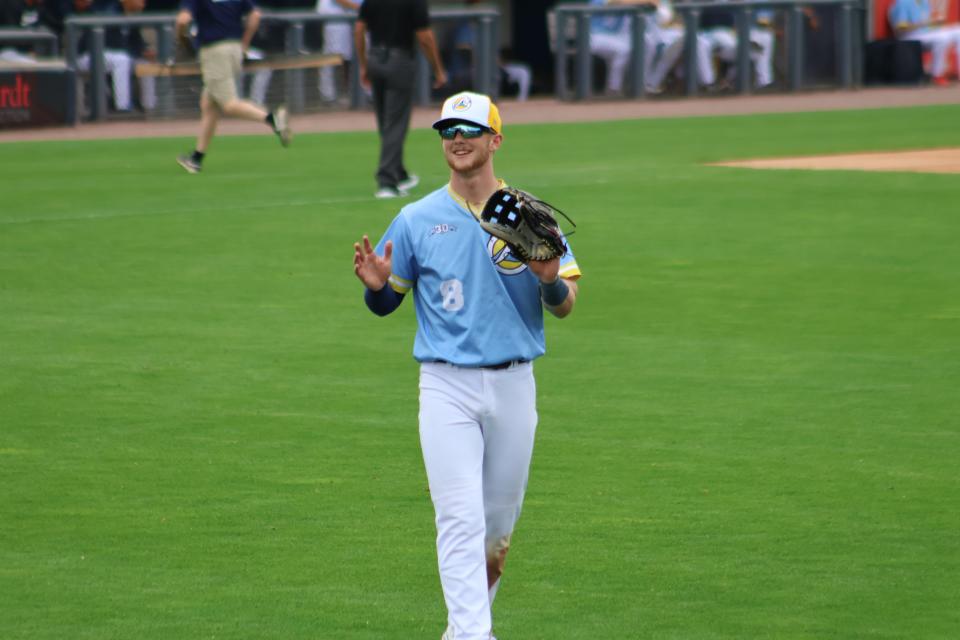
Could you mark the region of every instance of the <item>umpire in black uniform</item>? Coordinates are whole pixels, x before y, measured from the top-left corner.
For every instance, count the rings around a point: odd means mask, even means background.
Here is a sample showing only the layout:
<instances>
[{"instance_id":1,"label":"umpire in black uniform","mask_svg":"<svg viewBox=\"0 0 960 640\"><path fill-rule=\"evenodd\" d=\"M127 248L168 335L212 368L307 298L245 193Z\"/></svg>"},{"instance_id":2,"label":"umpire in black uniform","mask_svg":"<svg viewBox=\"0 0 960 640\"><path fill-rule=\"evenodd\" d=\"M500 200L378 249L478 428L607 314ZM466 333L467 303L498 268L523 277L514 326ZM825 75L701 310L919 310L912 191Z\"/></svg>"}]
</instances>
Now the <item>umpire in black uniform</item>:
<instances>
[{"instance_id":1,"label":"umpire in black uniform","mask_svg":"<svg viewBox=\"0 0 960 640\"><path fill-rule=\"evenodd\" d=\"M418 177L406 171L403 161L403 148L409 126L413 102L417 67L416 45L423 51L434 72L434 89L446 85L447 79L430 23L427 0L365 0L361 6L355 28L354 37L362 84L371 89L381 145L379 163L376 177L378 188L375 194L377 198L401 197L420 182ZM366 37L369 32L370 46L368 53Z\"/></svg>"}]
</instances>

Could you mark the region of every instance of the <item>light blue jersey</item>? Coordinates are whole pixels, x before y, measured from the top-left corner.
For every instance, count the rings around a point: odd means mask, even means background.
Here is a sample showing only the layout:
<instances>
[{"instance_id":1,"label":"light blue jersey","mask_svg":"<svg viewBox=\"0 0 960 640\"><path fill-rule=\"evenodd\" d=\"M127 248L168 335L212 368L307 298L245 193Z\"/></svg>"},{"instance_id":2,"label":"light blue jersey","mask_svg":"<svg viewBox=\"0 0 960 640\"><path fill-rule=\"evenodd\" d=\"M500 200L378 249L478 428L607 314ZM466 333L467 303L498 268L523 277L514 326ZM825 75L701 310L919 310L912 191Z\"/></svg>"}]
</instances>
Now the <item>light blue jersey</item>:
<instances>
[{"instance_id":1,"label":"light blue jersey","mask_svg":"<svg viewBox=\"0 0 960 640\"><path fill-rule=\"evenodd\" d=\"M617 35L626 33L626 30L630 23L625 13L606 13L591 18L591 31L596 33L605 34ZM608 0L590 0L590 5L603 6L608 4Z\"/></svg>"},{"instance_id":2,"label":"light blue jersey","mask_svg":"<svg viewBox=\"0 0 960 640\"><path fill-rule=\"evenodd\" d=\"M393 241L392 272L389 283L401 295L413 291L418 326L413 351L414 358L419 362L442 361L465 367L489 366L515 360L533 360L545 352L543 313L538 278L512 255L503 241L493 237L481 228L477 218L465 201L453 192L448 185L403 208L393 221L377 245L376 251L381 257L387 240ZM581 273L570 251L561 259L560 274L566 278L577 278Z\"/></svg>"},{"instance_id":3,"label":"light blue jersey","mask_svg":"<svg viewBox=\"0 0 960 640\"><path fill-rule=\"evenodd\" d=\"M923 25L930 21L931 10L928 0L898 0L889 7L888 16L889 21L894 28L903 29L907 29L914 25Z\"/></svg>"}]
</instances>

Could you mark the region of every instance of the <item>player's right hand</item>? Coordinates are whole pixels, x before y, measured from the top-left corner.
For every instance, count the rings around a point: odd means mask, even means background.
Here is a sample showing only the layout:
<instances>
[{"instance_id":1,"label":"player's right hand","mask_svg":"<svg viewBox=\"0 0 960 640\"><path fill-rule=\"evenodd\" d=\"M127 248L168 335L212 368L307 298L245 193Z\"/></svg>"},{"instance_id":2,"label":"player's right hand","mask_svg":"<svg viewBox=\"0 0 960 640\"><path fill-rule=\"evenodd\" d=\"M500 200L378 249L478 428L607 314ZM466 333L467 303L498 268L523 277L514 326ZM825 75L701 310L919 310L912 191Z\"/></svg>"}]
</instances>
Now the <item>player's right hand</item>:
<instances>
[{"instance_id":1,"label":"player's right hand","mask_svg":"<svg viewBox=\"0 0 960 640\"><path fill-rule=\"evenodd\" d=\"M356 275L364 284L368 288L374 291L379 291L387 284L392 268L392 252L393 242L388 240L384 247L384 253L382 257L376 254L367 235L363 235L362 243L355 243L354 270Z\"/></svg>"}]
</instances>

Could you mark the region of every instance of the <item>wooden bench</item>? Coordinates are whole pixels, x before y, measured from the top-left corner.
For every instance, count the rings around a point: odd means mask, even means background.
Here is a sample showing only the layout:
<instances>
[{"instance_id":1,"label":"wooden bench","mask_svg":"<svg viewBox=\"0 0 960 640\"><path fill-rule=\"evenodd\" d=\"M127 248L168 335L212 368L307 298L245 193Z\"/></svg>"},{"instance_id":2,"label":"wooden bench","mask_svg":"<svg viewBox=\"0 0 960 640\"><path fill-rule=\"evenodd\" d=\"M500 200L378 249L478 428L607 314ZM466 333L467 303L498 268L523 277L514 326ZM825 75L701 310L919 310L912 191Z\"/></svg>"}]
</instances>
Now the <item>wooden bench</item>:
<instances>
[{"instance_id":1,"label":"wooden bench","mask_svg":"<svg viewBox=\"0 0 960 640\"><path fill-rule=\"evenodd\" d=\"M316 68L341 65L344 61L340 55L332 54L323 54L319 55L309 55L271 58L244 61L242 72L253 72L261 70L290 70ZM150 62L140 62L135 65L135 77L165 77L198 76L202 74L199 62L180 62L167 64Z\"/></svg>"}]
</instances>

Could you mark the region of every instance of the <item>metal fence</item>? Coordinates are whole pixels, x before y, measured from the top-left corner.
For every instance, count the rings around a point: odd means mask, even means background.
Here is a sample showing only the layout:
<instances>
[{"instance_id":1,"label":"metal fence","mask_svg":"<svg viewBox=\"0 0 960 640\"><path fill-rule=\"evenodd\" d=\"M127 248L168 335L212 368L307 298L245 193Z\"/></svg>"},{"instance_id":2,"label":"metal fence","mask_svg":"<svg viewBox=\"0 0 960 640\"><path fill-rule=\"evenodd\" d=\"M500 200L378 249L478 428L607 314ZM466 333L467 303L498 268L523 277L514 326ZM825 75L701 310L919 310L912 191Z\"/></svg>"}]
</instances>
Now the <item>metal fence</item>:
<instances>
[{"instance_id":1,"label":"metal fence","mask_svg":"<svg viewBox=\"0 0 960 640\"><path fill-rule=\"evenodd\" d=\"M835 7L839 13L836 48L837 56L837 86L848 89L862 84L862 57L866 8L863 0L730 0L725 2L690 1L674 4L674 9L681 18L685 29L683 65L684 93L689 96L697 95L699 91L695 67L697 39L702 11L708 9L729 10L733 16L737 38L737 51L734 63L736 74L735 92L745 94L753 91L750 68L750 31L755 13L762 10L780 11L786 14L783 36L786 47L787 90L798 91L805 87L803 68L804 47L803 10L810 7ZM631 58L624 95L630 99L646 96L644 70L646 15L654 10L646 6L600 6L585 4L559 4L548 19L554 45L554 84L556 98L563 100L582 100L590 98L593 92L593 59L590 48L590 30L592 18L604 15L626 15L631 21Z\"/></svg>"},{"instance_id":2,"label":"metal fence","mask_svg":"<svg viewBox=\"0 0 960 640\"><path fill-rule=\"evenodd\" d=\"M29 46L35 54L51 57L58 55L58 37L51 31L42 27L36 28L0 28L0 49L6 46L23 47Z\"/></svg>"},{"instance_id":3,"label":"metal fence","mask_svg":"<svg viewBox=\"0 0 960 640\"><path fill-rule=\"evenodd\" d=\"M103 15L71 16L65 22L64 53L69 67L76 70L81 39L85 38L90 59L89 71L78 75L88 88L77 98L89 104L80 104L78 112L93 120L103 120L109 117L108 100L109 90L105 57L105 35L108 28L137 28L154 31L158 61L174 61L176 54L174 30L175 13L151 14L144 13L134 16L111 16ZM477 37L472 58L474 90L492 95L498 93L499 10L487 7L470 8L436 8L429 11L433 25L473 23ZM317 40L323 24L343 22L353 25L357 14L328 14L309 11L263 11L260 30L278 28L282 31L282 51L269 52L292 57L311 53L308 40ZM181 117L198 112L199 78L178 78L156 77L157 107L151 117ZM278 82L271 84L270 93L279 102L284 102L294 114L320 108L307 89L309 82L307 69L287 69L277 73ZM418 75L415 99L418 104L425 105L433 101L429 62L418 52ZM366 99L360 84L359 68L351 64L347 91L350 109L365 107Z\"/></svg>"}]
</instances>

